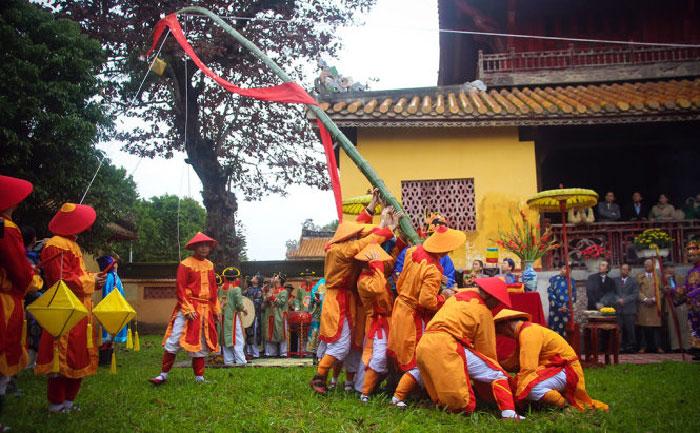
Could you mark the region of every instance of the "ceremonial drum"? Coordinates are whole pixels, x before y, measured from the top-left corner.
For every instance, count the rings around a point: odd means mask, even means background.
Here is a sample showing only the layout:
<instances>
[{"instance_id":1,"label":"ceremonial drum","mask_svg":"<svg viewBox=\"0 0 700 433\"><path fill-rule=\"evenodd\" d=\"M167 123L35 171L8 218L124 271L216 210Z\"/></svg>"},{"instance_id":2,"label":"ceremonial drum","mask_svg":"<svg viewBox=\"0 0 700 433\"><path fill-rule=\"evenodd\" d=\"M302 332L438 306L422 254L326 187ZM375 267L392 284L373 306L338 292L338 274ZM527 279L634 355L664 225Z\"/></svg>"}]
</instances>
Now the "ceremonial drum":
<instances>
[{"instance_id":1,"label":"ceremonial drum","mask_svg":"<svg viewBox=\"0 0 700 433\"><path fill-rule=\"evenodd\" d=\"M287 334L288 352L288 356L306 357L308 354L305 350L308 337L308 330L312 320L312 316L310 313L302 311L291 311L287 313L287 320L289 331ZM293 333L296 335L296 350L292 351L290 344L290 338Z\"/></svg>"},{"instance_id":2,"label":"ceremonial drum","mask_svg":"<svg viewBox=\"0 0 700 433\"><path fill-rule=\"evenodd\" d=\"M244 308L247 312L247 314L243 312L240 313L241 320L243 328L248 328L252 326L254 322L255 318L255 307L253 301L247 297L243 297L243 302Z\"/></svg>"}]
</instances>

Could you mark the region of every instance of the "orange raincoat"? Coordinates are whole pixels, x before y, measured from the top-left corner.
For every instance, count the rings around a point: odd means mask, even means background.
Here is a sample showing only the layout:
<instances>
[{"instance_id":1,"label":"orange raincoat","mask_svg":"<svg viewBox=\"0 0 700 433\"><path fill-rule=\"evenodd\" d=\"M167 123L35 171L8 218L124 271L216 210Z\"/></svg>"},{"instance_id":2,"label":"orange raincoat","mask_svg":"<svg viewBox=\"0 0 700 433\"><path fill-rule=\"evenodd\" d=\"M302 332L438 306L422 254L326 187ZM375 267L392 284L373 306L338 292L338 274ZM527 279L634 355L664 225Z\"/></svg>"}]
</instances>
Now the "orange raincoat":
<instances>
[{"instance_id":1,"label":"orange raincoat","mask_svg":"<svg viewBox=\"0 0 700 433\"><path fill-rule=\"evenodd\" d=\"M364 324L365 334L364 332L365 342L362 357L363 364L367 366L372 357L374 337L382 338L382 335L388 335L390 324L393 296L387 282L384 271L385 263L380 261L369 262L369 267L364 269L360 275L357 285L359 297L362 303L366 318Z\"/></svg>"},{"instance_id":2,"label":"orange raincoat","mask_svg":"<svg viewBox=\"0 0 700 433\"><path fill-rule=\"evenodd\" d=\"M476 291L472 290L463 290L446 301L443 307L428 324L425 332L417 347L417 363L426 389L432 400L438 405L454 412L472 413L476 403L474 394L470 381L464 349L466 348L484 361L490 369L503 371L496 360L496 332L492 314ZM488 399L495 398L500 406L512 405L512 395L506 378L491 382L491 395Z\"/></svg>"},{"instance_id":3,"label":"orange raincoat","mask_svg":"<svg viewBox=\"0 0 700 433\"><path fill-rule=\"evenodd\" d=\"M439 294L442 278L442 269L436 256L427 252L420 245L407 250L405 258L405 264L397 282L398 296L394 302L393 313L393 324L389 330L388 347L387 354L395 359L401 371L408 371L416 366L416 358L415 353L416 347L423 333L423 328L445 301L444 297Z\"/></svg>"},{"instance_id":4,"label":"orange raincoat","mask_svg":"<svg viewBox=\"0 0 700 433\"><path fill-rule=\"evenodd\" d=\"M566 388L561 393L570 405L581 411L590 408L607 410L608 406L602 402L592 399L586 392L583 371L577 355L568 343L558 333L534 323L526 322L521 322L516 330L517 350L511 357L503 361L503 366L509 369L520 368L516 378L517 384L515 394L516 402L520 403L526 400L532 389L536 384L557 374L562 368L566 371L567 381Z\"/></svg>"},{"instance_id":5,"label":"orange raincoat","mask_svg":"<svg viewBox=\"0 0 700 433\"><path fill-rule=\"evenodd\" d=\"M351 240L327 245L324 274L326 282L326 293L324 299L321 318L319 338L323 341L330 343L337 341L341 336L343 320L347 318L350 329L354 330L357 313L357 302L355 292L357 280L361 266L354 258L364 247L371 243L381 243L393 237L393 233L387 228L382 229L376 228L367 236L358 240Z\"/></svg>"}]
</instances>

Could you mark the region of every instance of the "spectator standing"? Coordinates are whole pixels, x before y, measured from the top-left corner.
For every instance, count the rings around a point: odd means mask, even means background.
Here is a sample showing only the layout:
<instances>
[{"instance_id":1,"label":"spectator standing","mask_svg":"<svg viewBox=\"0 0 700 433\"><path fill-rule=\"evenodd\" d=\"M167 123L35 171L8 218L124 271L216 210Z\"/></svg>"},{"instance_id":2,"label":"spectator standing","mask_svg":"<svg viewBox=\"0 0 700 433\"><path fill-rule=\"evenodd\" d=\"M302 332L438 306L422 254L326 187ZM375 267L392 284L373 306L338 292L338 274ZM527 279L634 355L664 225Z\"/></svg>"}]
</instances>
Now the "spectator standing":
<instances>
[{"instance_id":1,"label":"spectator standing","mask_svg":"<svg viewBox=\"0 0 700 433\"><path fill-rule=\"evenodd\" d=\"M621 216L620 207L615 201L615 196L613 192L607 192L605 196L605 201L598 203L597 209L598 215L598 220L602 222L611 222L619 220Z\"/></svg>"},{"instance_id":2,"label":"spectator standing","mask_svg":"<svg viewBox=\"0 0 700 433\"><path fill-rule=\"evenodd\" d=\"M647 259L644 263L644 272L638 276L638 282L639 290L638 294L640 303L637 318L637 324L640 328L640 337L643 342L640 346L639 353L644 353L663 352L658 345L662 323L661 319L662 305L662 299L660 299L660 289L662 286L661 278L654 272L654 265L652 259Z\"/></svg>"},{"instance_id":3,"label":"spectator standing","mask_svg":"<svg viewBox=\"0 0 700 433\"><path fill-rule=\"evenodd\" d=\"M260 357L260 347L262 343L262 312L264 299L262 286L263 282L263 276L258 273L251 280L243 295L248 298L253 302L255 313L255 317L252 325L245 330L246 334L246 356L255 359Z\"/></svg>"},{"instance_id":4,"label":"spectator standing","mask_svg":"<svg viewBox=\"0 0 700 433\"><path fill-rule=\"evenodd\" d=\"M620 328L622 336L621 349L623 353L631 353L636 352L635 324L637 313L639 288L637 282L631 275L631 266L625 262L621 267L620 273L620 277L615 279L616 286L616 290L611 303L608 304L616 309L616 313L618 324Z\"/></svg>"},{"instance_id":5,"label":"spectator standing","mask_svg":"<svg viewBox=\"0 0 700 433\"><path fill-rule=\"evenodd\" d=\"M587 306L587 310L597 310L602 306L601 302L607 294L615 293L615 282L608 276L609 268L609 263L606 261L602 261L599 265L599 272L589 276L586 283Z\"/></svg>"},{"instance_id":6,"label":"spectator standing","mask_svg":"<svg viewBox=\"0 0 700 433\"><path fill-rule=\"evenodd\" d=\"M553 330L566 339L566 328L569 318L568 303L569 299L568 292L568 287L566 275L566 266L562 266L558 275L553 276L549 279L548 296L549 304L548 325L549 329ZM573 298L572 303L576 301L576 294L574 280L571 280Z\"/></svg>"}]
</instances>

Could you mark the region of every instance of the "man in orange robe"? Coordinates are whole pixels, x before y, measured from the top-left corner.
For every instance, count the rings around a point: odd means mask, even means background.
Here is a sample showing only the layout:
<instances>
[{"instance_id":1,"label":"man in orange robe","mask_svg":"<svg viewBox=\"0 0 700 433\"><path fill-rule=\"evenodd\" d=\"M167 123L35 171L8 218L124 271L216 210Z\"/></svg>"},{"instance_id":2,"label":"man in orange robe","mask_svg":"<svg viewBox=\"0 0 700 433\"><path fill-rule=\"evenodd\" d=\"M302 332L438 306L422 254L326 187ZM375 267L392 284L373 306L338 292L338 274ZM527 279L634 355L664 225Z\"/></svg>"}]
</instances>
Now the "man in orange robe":
<instances>
[{"instance_id":1,"label":"man in orange robe","mask_svg":"<svg viewBox=\"0 0 700 433\"><path fill-rule=\"evenodd\" d=\"M393 237L393 231L399 219L394 214L393 208L385 208L382 214L379 226L375 228L366 237L360 237L364 227L361 223L348 221L340 223L333 237L326 246L325 269L326 290L322 310L319 338L325 345L325 353L319 362L316 374L309 384L316 393L326 394L326 380L328 372L336 362L343 362L349 353L352 345L352 331L356 318L356 282L361 267L354 258L364 247L371 243L381 243ZM347 377L351 388L353 378Z\"/></svg>"},{"instance_id":2,"label":"man in orange robe","mask_svg":"<svg viewBox=\"0 0 700 433\"><path fill-rule=\"evenodd\" d=\"M428 324L425 332L417 347L417 363L426 389L432 400L439 406L451 411L469 414L474 411L476 402L471 383L472 379L479 395L486 401L495 401L501 413L501 418L520 418L515 411L515 406L507 375L499 365L496 359L496 336L493 316L490 310L502 303L510 307L510 300L505 283L496 277L475 279L476 289L468 289L461 291L446 301L443 307Z\"/></svg>"},{"instance_id":3,"label":"man in orange robe","mask_svg":"<svg viewBox=\"0 0 700 433\"><path fill-rule=\"evenodd\" d=\"M586 392L583 371L577 355L568 343L558 333L531 322L528 314L512 310L504 309L497 314L495 318L497 333L517 339L517 350L512 356L502 362L503 366L510 370L517 370L515 395L516 403L521 404L527 400L540 402L547 405L562 408L568 404L581 411L589 408L607 410L607 405L590 397Z\"/></svg>"},{"instance_id":4,"label":"man in orange robe","mask_svg":"<svg viewBox=\"0 0 700 433\"><path fill-rule=\"evenodd\" d=\"M365 315L364 324L364 340L361 361L358 372L362 373L362 380L358 385L361 393L360 400L367 403L380 377L388 372L386 352L391 313L393 302L393 296L384 272L393 268L393 257L386 253L379 244L370 244L354 257L365 264L357 281L358 296L361 301ZM358 317L358 322L362 321L362 317Z\"/></svg>"},{"instance_id":5,"label":"man in orange robe","mask_svg":"<svg viewBox=\"0 0 700 433\"><path fill-rule=\"evenodd\" d=\"M401 408L406 407L404 399L422 383L416 363L416 347L424 332L426 324L440 308L447 298L455 293L450 289L446 289L441 292L442 276L441 258L464 243L467 238L463 232L439 226L431 236L422 244L407 250L403 269L397 282L398 295L394 303L392 315L392 325L389 330L388 347L387 352L403 374L392 398L392 403Z\"/></svg>"},{"instance_id":6,"label":"man in orange robe","mask_svg":"<svg viewBox=\"0 0 700 433\"><path fill-rule=\"evenodd\" d=\"M104 276L87 271L80 248L76 241L78 235L90 229L96 218L95 210L88 205L65 203L51 220L48 227L54 236L47 241L41 253L41 263L47 286L51 287L61 279L66 285L84 305L89 313L68 332L59 338L57 343L59 355L59 372L52 371L55 337L43 330L40 341L35 370L36 373L49 375L47 392L50 412L71 412L74 408L73 403L80 389L82 378L95 374L97 370L98 358L92 322L92 295L104 281Z\"/></svg>"},{"instance_id":7,"label":"man in orange robe","mask_svg":"<svg viewBox=\"0 0 700 433\"><path fill-rule=\"evenodd\" d=\"M166 381L175 359L176 354L181 347L190 355L196 382L204 382L205 358L209 352L219 352L219 346L216 322L220 319L221 310L218 299L216 276L213 263L207 258L217 244L215 240L199 232L186 244L185 248L193 251L194 255L181 261L178 267L176 280L177 302L163 340L164 351L163 355L161 373L148 381L158 386Z\"/></svg>"},{"instance_id":8,"label":"man in orange robe","mask_svg":"<svg viewBox=\"0 0 700 433\"><path fill-rule=\"evenodd\" d=\"M13 213L18 206L33 190L33 186L29 181L7 176L0 176L0 413L1 415L7 385L12 377L26 367L28 359L23 338L27 336L24 321L24 296L31 289L34 272L33 268L26 256L22 235L18 227L12 219ZM0 432L5 428L0 423Z\"/></svg>"}]
</instances>

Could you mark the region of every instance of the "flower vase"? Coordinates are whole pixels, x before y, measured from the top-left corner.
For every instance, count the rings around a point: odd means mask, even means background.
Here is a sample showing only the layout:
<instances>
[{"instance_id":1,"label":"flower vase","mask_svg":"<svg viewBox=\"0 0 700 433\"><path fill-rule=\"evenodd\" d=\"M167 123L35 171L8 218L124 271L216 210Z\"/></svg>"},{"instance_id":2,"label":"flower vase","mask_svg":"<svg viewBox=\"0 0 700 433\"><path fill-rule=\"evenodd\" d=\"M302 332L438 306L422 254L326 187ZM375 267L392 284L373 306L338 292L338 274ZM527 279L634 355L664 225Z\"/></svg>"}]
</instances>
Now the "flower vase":
<instances>
[{"instance_id":1,"label":"flower vase","mask_svg":"<svg viewBox=\"0 0 700 433\"><path fill-rule=\"evenodd\" d=\"M524 269L522 273L521 279L525 287L525 291L530 292L537 292L537 272L534 270L533 265L534 261L524 261Z\"/></svg>"},{"instance_id":2,"label":"flower vase","mask_svg":"<svg viewBox=\"0 0 700 433\"><path fill-rule=\"evenodd\" d=\"M599 268L600 264L603 260L602 258L586 258L588 259L584 259L584 261L586 268L589 273L595 273L599 272Z\"/></svg>"}]
</instances>

